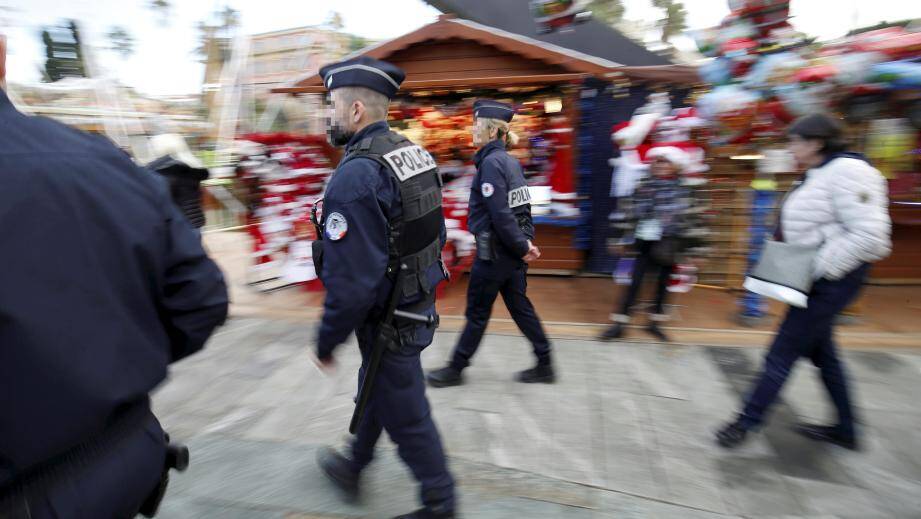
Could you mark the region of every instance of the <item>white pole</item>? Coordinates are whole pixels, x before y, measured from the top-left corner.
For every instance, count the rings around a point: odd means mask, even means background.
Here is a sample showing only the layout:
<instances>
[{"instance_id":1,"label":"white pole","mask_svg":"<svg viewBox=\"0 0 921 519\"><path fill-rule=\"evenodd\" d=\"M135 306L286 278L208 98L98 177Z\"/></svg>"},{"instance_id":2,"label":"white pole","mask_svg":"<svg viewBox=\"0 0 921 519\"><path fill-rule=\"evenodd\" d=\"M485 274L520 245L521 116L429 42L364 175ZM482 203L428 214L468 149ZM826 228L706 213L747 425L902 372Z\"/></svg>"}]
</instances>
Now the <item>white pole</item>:
<instances>
[{"instance_id":1,"label":"white pole","mask_svg":"<svg viewBox=\"0 0 921 519\"><path fill-rule=\"evenodd\" d=\"M223 68L220 83L220 91L218 95L219 116L218 123L217 156L218 161L222 166L230 163L230 152L236 134L238 118L242 94L240 80L241 72L245 63L250 41L248 37L239 36L235 39L230 60Z\"/></svg>"}]
</instances>

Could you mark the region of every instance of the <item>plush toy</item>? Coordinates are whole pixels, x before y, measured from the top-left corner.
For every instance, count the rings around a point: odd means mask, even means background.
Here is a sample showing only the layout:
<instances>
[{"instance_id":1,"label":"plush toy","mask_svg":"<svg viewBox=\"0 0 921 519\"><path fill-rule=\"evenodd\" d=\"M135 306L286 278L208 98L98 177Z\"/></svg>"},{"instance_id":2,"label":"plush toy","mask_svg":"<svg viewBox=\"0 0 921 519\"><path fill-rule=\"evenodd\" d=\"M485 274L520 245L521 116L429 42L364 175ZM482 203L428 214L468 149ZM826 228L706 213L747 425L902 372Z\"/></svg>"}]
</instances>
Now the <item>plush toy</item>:
<instances>
[{"instance_id":1,"label":"plush toy","mask_svg":"<svg viewBox=\"0 0 921 519\"><path fill-rule=\"evenodd\" d=\"M571 30L573 26L586 22L591 19L592 13L587 9L591 0L531 0L530 6L537 25L537 34L545 34L560 31Z\"/></svg>"},{"instance_id":2,"label":"plush toy","mask_svg":"<svg viewBox=\"0 0 921 519\"><path fill-rule=\"evenodd\" d=\"M670 102L666 93L654 93L649 96L647 104L637 109L629 122L619 124L612 129L612 139L620 151L620 157L609 162L614 168L612 180L611 196L617 198L627 197L632 195L637 182L645 175L648 168L644 161L645 153L652 144L652 132L659 120L668 115L671 110Z\"/></svg>"},{"instance_id":3,"label":"plush toy","mask_svg":"<svg viewBox=\"0 0 921 519\"><path fill-rule=\"evenodd\" d=\"M692 131L708 124L699 114L695 108L681 108L672 110L667 94L656 93L651 95L647 104L637 110L629 122L618 124L612 130L612 138L620 151L620 157L609 162L614 168L612 179L611 196L615 198L631 197L637 184L648 172L648 164L647 155L650 150L667 148L679 151L685 164L684 171L688 183L697 184L702 183L703 175L709 168L705 164L705 149L691 138Z\"/></svg>"}]
</instances>

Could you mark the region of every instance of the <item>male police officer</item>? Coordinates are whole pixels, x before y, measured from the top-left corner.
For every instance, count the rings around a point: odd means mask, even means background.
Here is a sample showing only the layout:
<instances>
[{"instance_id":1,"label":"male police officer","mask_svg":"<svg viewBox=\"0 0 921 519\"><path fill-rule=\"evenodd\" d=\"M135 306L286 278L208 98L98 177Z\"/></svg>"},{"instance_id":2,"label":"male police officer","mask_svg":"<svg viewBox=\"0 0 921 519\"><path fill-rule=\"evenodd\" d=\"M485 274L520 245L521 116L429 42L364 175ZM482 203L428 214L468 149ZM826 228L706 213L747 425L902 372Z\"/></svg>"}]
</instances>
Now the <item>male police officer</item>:
<instances>
[{"instance_id":1,"label":"male police officer","mask_svg":"<svg viewBox=\"0 0 921 519\"><path fill-rule=\"evenodd\" d=\"M0 517L63 518L88 519L130 517L155 510L168 457L165 435L151 412L148 393L166 378L167 365L199 350L215 328L225 320L228 300L223 275L202 249L199 236L172 203L166 183L156 175L140 168L106 139L85 134L52 121L18 113L0 87L0 250L5 251L0 271L0 501Z\"/></svg>"},{"instance_id":2,"label":"male police officer","mask_svg":"<svg viewBox=\"0 0 921 519\"><path fill-rule=\"evenodd\" d=\"M320 72L331 98L333 114L329 131L333 145L347 145L346 154L328 183L318 223L322 234L322 249L314 253L327 293L322 322L318 333L317 356L324 368L333 366L333 350L355 330L363 360L359 376L359 388L368 383L372 393L347 457L327 448L318 455L319 465L336 484L351 493L357 492L360 472L369 464L382 430L386 430L398 447L399 454L421 484L421 496L425 507L403 518L454 518L454 485L426 397L419 353L433 341L434 326L396 318L391 327L388 307L395 306L405 315L434 316L434 287L446 278L440 255L446 238L441 205L441 180L432 157L425 150L389 130L386 120L389 102L404 79L404 72L390 64L366 57L323 67ZM368 377L374 347L386 346L376 378Z\"/></svg>"},{"instance_id":3,"label":"male police officer","mask_svg":"<svg viewBox=\"0 0 921 519\"><path fill-rule=\"evenodd\" d=\"M539 257L539 251L532 243L534 231L530 207L530 195L519 162L505 151L508 145L517 142L517 137L508 128L516 110L509 105L491 100L479 100L474 105L475 126L473 130L474 144L481 147L475 157L477 172L470 192L468 227L476 235L477 255L471 271L467 298L466 325L448 366L429 374L427 381L436 388L462 384L462 370L468 366L483 337L496 297L501 294L515 322L532 344L538 365L518 374L518 381L528 383L551 383L556 380L551 361L551 348L532 305L526 294L527 263Z\"/></svg>"}]
</instances>

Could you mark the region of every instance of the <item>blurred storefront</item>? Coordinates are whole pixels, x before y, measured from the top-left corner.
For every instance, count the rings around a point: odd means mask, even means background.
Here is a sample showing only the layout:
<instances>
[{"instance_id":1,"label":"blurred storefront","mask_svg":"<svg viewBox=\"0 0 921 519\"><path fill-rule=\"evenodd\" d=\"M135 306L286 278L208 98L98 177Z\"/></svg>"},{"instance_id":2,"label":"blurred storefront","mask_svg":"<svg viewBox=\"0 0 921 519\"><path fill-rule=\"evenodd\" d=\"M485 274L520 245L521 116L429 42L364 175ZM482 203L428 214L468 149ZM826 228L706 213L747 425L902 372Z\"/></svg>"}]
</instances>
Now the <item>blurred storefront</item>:
<instances>
[{"instance_id":1,"label":"blurred storefront","mask_svg":"<svg viewBox=\"0 0 921 519\"><path fill-rule=\"evenodd\" d=\"M871 280L880 283L921 283L921 73L921 25L905 23L857 30L838 40L817 44L790 24L790 0L748 0L729 3L732 11L719 26L697 32L699 52L713 59L700 66L700 76L709 86L696 103L699 112L711 122L708 136L713 171L725 184L746 191L747 200L737 195L726 215L731 225L725 233L733 245L727 249L727 286L738 288L748 267L757 259L758 242L746 243L750 233L771 224L774 205L801 174L784 154L786 126L796 118L811 113L829 113L844 121L850 150L864 153L889 181L894 246L892 256L874 265ZM754 200L767 201L766 209L755 206ZM752 190L763 195L751 197Z\"/></svg>"},{"instance_id":2,"label":"blurred storefront","mask_svg":"<svg viewBox=\"0 0 921 519\"><path fill-rule=\"evenodd\" d=\"M399 97L392 105L390 115L392 125L413 140L424 144L437 158L447 181L445 195L449 224L465 229L469 184L473 175L472 157L475 151L471 143L472 101L481 96L512 102L520 109L512 126L523 142L511 152L519 158L538 201L534 208L543 257L533 265L534 272L574 273L584 269L595 223L591 212L593 192L585 187L596 170L591 164L601 162L597 175L610 177L610 142L609 135L610 121L599 124L593 103L603 98L606 104L616 105L625 101L605 76L624 68L618 63L445 14L434 23L406 35L363 50L360 54L392 62L408 72ZM296 94L325 93L320 77L313 75L290 87L274 90ZM586 145L582 136L603 127L604 138L600 146ZM580 243L579 232L590 237Z\"/></svg>"}]
</instances>

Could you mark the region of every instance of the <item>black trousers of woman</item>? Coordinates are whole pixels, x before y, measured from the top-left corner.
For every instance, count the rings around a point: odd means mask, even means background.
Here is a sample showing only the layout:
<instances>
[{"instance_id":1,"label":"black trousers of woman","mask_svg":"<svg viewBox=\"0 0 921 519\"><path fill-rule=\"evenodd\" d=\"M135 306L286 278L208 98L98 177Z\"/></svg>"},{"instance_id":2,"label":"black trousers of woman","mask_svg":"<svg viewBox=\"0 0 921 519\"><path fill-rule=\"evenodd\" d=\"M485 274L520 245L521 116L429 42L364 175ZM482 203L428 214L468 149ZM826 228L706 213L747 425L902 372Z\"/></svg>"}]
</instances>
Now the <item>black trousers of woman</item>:
<instances>
[{"instance_id":1,"label":"black trousers of woman","mask_svg":"<svg viewBox=\"0 0 921 519\"><path fill-rule=\"evenodd\" d=\"M835 316L850 304L857 296L869 271L869 265L864 265L839 280L821 279L815 283L810 293L807 308L790 308L765 358L763 370L747 400L738 420L740 426L746 430L761 426L767 412L778 396L797 360L806 357L820 370L822 380L828 391L837 413L837 432L845 437L852 437L854 433L854 415L846 373L833 339L833 327Z\"/></svg>"},{"instance_id":2,"label":"black trousers of woman","mask_svg":"<svg viewBox=\"0 0 921 519\"><path fill-rule=\"evenodd\" d=\"M635 259L631 284L619 308L619 312L623 319L629 317L635 304L645 278L648 272L654 269L658 270L657 276L656 293L653 314L659 316L664 316L664 306L666 302L668 283L675 264L668 264L664 265L654 259L652 250L657 241L636 240L636 247L638 255Z\"/></svg>"}]
</instances>

